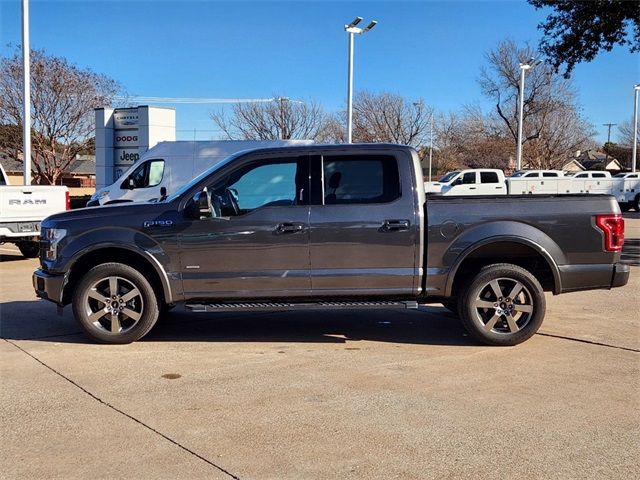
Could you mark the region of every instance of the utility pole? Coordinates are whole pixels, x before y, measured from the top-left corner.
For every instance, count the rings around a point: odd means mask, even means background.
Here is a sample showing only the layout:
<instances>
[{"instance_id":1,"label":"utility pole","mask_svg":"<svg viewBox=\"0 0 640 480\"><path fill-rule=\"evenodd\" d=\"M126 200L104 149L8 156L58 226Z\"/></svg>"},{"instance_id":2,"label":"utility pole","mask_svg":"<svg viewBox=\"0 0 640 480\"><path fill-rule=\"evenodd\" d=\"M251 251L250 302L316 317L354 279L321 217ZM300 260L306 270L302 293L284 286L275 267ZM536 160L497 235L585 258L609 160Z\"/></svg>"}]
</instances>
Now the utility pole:
<instances>
[{"instance_id":1,"label":"utility pole","mask_svg":"<svg viewBox=\"0 0 640 480\"><path fill-rule=\"evenodd\" d=\"M279 136L281 140L288 136L288 133L286 132L285 125L285 121L284 102L289 100L288 99L287 97L279 97L276 99L279 103L280 125L280 134Z\"/></svg>"},{"instance_id":2,"label":"utility pole","mask_svg":"<svg viewBox=\"0 0 640 480\"><path fill-rule=\"evenodd\" d=\"M609 123L603 124L603 126L608 126L608 132L607 143L605 146L605 166L604 164L605 169L608 162L608 146L610 142L610 138L611 130L612 126L616 126L617 124Z\"/></svg>"}]
</instances>

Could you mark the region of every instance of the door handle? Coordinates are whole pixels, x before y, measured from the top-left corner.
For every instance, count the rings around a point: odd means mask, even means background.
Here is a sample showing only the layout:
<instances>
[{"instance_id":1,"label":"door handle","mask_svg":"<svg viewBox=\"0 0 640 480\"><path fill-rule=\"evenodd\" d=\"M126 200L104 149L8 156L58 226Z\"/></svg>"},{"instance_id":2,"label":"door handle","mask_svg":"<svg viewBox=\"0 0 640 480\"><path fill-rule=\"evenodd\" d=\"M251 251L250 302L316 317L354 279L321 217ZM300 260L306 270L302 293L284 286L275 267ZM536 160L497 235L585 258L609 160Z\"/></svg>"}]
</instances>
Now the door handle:
<instances>
[{"instance_id":1,"label":"door handle","mask_svg":"<svg viewBox=\"0 0 640 480\"><path fill-rule=\"evenodd\" d=\"M285 222L280 224L276 227L275 232L280 234L291 233L295 233L302 232L304 228L304 224L300 223L289 222Z\"/></svg>"},{"instance_id":2,"label":"door handle","mask_svg":"<svg viewBox=\"0 0 640 480\"><path fill-rule=\"evenodd\" d=\"M395 231L405 231L409 229L410 224L409 220L385 220L383 223L382 230L390 232Z\"/></svg>"},{"instance_id":3,"label":"door handle","mask_svg":"<svg viewBox=\"0 0 640 480\"><path fill-rule=\"evenodd\" d=\"M468 187L471 189L476 189L476 187Z\"/></svg>"}]
</instances>

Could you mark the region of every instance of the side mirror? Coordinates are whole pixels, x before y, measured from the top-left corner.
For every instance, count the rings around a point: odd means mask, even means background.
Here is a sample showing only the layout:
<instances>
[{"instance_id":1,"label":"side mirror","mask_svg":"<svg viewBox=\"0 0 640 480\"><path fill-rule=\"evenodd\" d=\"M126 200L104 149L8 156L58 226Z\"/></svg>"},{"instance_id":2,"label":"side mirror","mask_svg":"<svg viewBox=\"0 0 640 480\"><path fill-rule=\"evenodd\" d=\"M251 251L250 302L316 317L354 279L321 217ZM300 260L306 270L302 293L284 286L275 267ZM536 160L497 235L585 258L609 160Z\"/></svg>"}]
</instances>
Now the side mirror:
<instances>
[{"instance_id":1,"label":"side mirror","mask_svg":"<svg viewBox=\"0 0 640 480\"><path fill-rule=\"evenodd\" d=\"M462 185L463 181L462 182L462 178L457 178L452 184L452 186Z\"/></svg>"},{"instance_id":2,"label":"side mirror","mask_svg":"<svg viewBox=\"0 0 640 480\"><path fill-rule=\"evenodd\" d=\"M189 207L189 216L195 218L212 217L212 209L209 200L207 190L203 190L198 192L193 196L192 201Z\"/></svg>"},{"instance_id":3,"label":"side mirror","mask_svg":"<svg viewBox=\"0 0 640 480\"><path fill-rule=\"evenodd\" d=\"M127 180L127 185L129 189L134 189L135 187L135 183L132 177Z\"/></svg>"},{"instance_id":4,"label":"side mirror","mask_svg":"<svg viewBox=\"0 0 640 480\"><path fill-rule=\"evenodd\" d=\"M167 194L167 190L164 186L160 188L160 193L162 199L166 198Z\"/></svg>"}]
</instances>

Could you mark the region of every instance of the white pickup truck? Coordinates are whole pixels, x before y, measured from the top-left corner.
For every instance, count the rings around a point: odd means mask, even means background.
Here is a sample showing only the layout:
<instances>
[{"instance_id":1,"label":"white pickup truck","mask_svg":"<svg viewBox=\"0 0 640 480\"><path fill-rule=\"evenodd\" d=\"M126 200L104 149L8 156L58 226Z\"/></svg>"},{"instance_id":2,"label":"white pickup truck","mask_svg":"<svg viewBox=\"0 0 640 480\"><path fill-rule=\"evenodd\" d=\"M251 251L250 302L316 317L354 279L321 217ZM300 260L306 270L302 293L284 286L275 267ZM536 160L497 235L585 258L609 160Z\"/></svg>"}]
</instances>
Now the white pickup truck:
<instances>
[{"instance_id":1,"label":"white pickup truck","mask_svg":"<svg viewBox=\"0 0 640 480\"><path fill-rule=\"evenodd\" d=\"M508 195L541 194L553 195L570 194L605 194L615 196L623 211L634 209L640 212L640 173L635 172L621 173L612 177L610 173L605 171L586 171L575 174L567 174L558 170L525 170L516 172L510 178L505 178L503 171L498 169L469 169L449 172L437 182L425 182L425 193L431 194L457 196L464 195Z\"/></svg>"},{"instance_id":2,"label":"white pickup truck","mask_svg":"<svg viewBox=\"0 0 640 480\"><path fill-rule=\"evenodd\" d=\"M0 164L0 243L14 243L25 257L37 257L39 249L40 222L46 217L69 209L69 192L66 186L11 186L4 170Z\"/></svg>"}]
</instances>

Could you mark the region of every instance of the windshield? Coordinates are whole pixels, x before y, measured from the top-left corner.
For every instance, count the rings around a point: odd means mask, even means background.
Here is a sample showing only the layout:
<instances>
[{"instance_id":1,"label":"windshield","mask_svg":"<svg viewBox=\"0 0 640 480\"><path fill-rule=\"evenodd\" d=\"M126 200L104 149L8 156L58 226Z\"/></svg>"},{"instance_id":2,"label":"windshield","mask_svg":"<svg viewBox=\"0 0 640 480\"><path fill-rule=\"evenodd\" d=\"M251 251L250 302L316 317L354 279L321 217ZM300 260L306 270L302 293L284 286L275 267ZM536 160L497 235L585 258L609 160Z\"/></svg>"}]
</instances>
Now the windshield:
<instances>
[{"instance_id":1,"label":"windshield","mask_svg":"<svg viewBox=\"0 0 640 480\"><path fill-rule=\"evenodd\" d=\"M526 173L528 172L524 171L516 171L518 172L514 172L511 176L512 178L517 177L521 177Z\"/></svg>"},{"instance_id":2,"label":"windshield","mask_svg":"<svg viewBox=\"0 0 640 480\"><path fill-rule=\"evenodd\" d=\"M233 160L239 156L247 152L245 150L236 153L219 162L216 163L207 169L199 175L181 187L173 194L168 197L164 202L171 202L173 201L189 190L209 175L216 170L223 167Z\"/></svg>"},{"instance_id":3,"label":"windshield","mask_svg":"<svg viewBox=\"0 0 640 480\"><path fill-rule=\"evenodd\" d=\"M627 174L625 173L617 173L619 174L614 175L614 177L619 178L623 177Z\"/></svg>"},{"instance_id":4,"label":"windshield","mask_svg":"<svg viewBox=\"0 0 640 480\"><path fill-rule=\"evenodd\" d=\"M440 178L439 182L445 183L449 182L449 181L460 173L459 171L454 171L448 173L441 178Z\"/></svg>"}]
</instances>

